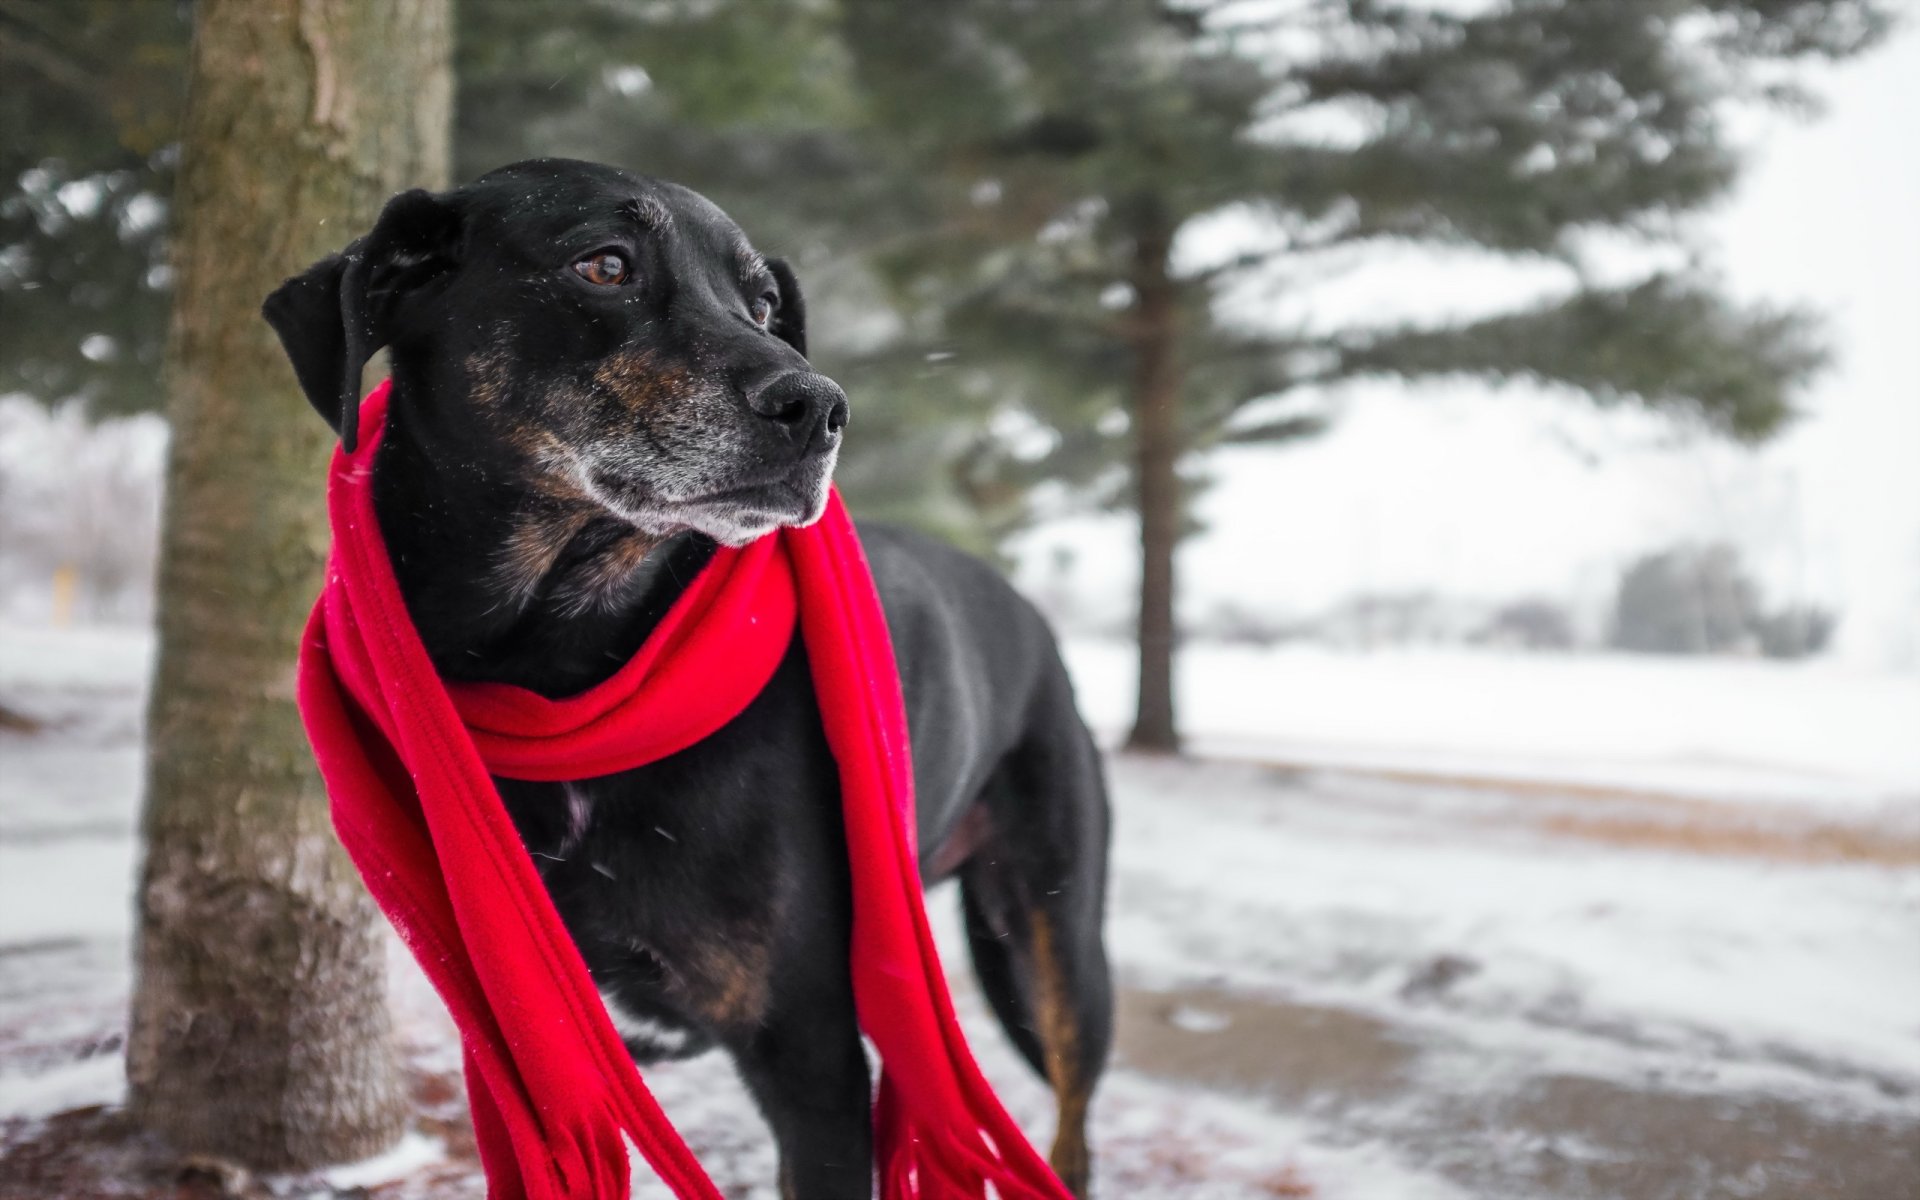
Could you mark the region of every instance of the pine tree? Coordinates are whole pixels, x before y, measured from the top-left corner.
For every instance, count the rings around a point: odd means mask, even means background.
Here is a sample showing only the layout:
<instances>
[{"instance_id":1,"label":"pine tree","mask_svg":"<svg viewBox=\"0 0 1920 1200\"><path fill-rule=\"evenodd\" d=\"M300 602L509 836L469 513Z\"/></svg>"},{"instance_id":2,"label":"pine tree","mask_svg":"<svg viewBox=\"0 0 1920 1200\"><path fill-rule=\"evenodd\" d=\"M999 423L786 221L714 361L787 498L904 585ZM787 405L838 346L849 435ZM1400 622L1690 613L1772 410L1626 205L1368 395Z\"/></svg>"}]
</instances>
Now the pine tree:
<instances>
[{"instance_id":1,"label":"pine tree","mask_svg":"<svg viewBox=\"0 0 1920 1200\"><path fill-rule=\"evenodd\" d=\"M1796 59L1854 54L1883 33L1889 16L1875 0L1516 0L1472 11L1387 2L1247 4L1226 0L1058 0L1040 5L963 0L937 6L844 0L847 38L873 113L922 179L927 232L890 253L891 279L952 338L954 354L1033 420L1055 427L1062 452L1084 448L1104 411L1126 414L1133 459L1124 495L1141 516L1140 701L1129 745L1154 752L1178 748L1172 684L1176 554L1191 488L1182 465L1221 440L1286 440L1316 427L1285 401L1299 390L1357 376L1521 378L1577 388L1602 403L1635 402L1738 438L1761 438L1780 426L1823 353L1804 314L1740 308L1700 269L1678 266L1612 285L1590 270L1602 233L1658 253L1680 245L1681 217L1724 195L1738 173L1724 118L1738 103L1802 101L1781 69ZM1419 328L1273 329L1227 304L1253 278L1291 282L1327 275L1385 245L1474 250L1490 258L1560 264L1566 284L1557 295L1482 320ZM1236 215L1259 231L1245 253L1221 262L1187 262L1179 244L1202 221Z\"/></svg>"}]
</instances>

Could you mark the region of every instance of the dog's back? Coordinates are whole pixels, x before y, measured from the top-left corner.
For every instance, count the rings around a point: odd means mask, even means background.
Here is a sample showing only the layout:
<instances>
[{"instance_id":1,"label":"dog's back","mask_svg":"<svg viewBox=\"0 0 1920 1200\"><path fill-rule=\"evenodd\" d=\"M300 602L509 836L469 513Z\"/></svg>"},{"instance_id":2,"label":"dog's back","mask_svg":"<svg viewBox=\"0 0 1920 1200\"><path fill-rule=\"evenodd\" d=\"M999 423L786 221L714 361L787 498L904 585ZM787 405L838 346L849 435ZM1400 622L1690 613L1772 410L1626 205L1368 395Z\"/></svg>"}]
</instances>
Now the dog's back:
<instances>
[{"instance_id":1,"label":"dog's back","mask_svg":"<svg viewBox=\"0 0 1920 1200\"><path fill-rule=\"evenodd\" d=\"M1015 747L1035 717L1034 706L1072 700L1057 646L1044 617L988 563L926 535L886 523L862 522L858 528L885 610L906 695L923 832L944 827L966 800L978 795L989 771Z\"/></svg>"}]
</instances>

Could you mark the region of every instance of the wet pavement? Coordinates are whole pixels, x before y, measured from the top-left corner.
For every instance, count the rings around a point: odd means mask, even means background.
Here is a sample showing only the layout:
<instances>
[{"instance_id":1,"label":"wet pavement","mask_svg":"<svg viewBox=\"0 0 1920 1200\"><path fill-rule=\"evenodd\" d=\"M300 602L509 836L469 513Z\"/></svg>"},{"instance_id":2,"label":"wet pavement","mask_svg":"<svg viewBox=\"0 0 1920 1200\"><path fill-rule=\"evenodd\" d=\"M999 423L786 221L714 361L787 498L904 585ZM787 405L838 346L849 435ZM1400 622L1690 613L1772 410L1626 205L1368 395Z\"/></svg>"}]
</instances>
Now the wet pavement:
<instances>
[{"instance_id":1,"label":"wet pavement","mask_svg":"<svg viewBox=\"0 0 1920 1200\"><path fill-rule=\"evenodd\" d=\"M1172 992L1126 992L1119 1000L1120 1062L1156 1076L1246 1096L1359 1139L1392 1143L1409 1166L1430 1168L1471 1196L1697 1200L1710 1196L1761 1200L1915 1200L1920 1197L1920 1112L1837 1112L1822 1103L1765 1095L1706 1094L1566 1075L1531 1077L1502 1092L1450 1094L1422 1070L1431 1036L1345 1009L1252 998L1218 990L1188 989Z\"/></svg>"}]
</instances>

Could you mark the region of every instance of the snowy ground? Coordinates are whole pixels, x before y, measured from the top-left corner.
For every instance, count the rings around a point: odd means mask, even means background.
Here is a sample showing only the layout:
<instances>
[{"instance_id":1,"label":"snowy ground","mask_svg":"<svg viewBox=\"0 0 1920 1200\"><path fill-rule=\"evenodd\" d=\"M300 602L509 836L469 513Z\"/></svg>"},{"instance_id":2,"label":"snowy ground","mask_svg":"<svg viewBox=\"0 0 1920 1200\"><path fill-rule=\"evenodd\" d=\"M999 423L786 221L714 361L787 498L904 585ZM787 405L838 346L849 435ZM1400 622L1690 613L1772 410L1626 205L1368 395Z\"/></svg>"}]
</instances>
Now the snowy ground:
<instances>
[{"instance_id":1,"label":"snowy ground","mask_svg":"<svg viewBox=\"0 0 1920 1200\"><path fill-rule=\"evenodd\" d=\"M1920 1195L1920 681L1815 666L1226 651L1203 647L1188 656L1182 694L1206 764L1112 759L1118 818L1111 941L1123 984L1118 1061L1095 1106L1101 1194L1134 1198L1702 1197L1897 1199ZM0 1155L30 1150L55 1112L119 1099L144 636L119 630L47 632L0 626L0 700L48 720L40 734L0 733ZM396 972L395 1001L418 1083L422 1132L388 1159L301 1185L300 1196L368 1188L376 1197L480 1196L463 1144L450 1029L411 968ZM772 1152L722 1060L657 1070L654 1085L729 1196L771 1197ZM1044 1139L1048 1102L981 1013L962 968L955 979L979 1055L1019 1117ZM1070 654L1095 725L1117 729L1127 707L1123 651L1087 643ZM0 1196L57 1194L9 1189L9 1157L0 1158ZM950 895L932 905L951 936Z\"/></svg>"},{"instance_id":2,"label":"snowy ground","mask_svg":"<svg viewBox=\"0 0 1920 1200\"><path fill-rule=\"evenodd\" d=\"M1752 804L1765 801L1903 811L1920 816L1920 676L1858 669L1827 660L1799 662L1606 655L1541 655L1439 648L1363 654L1298 645L1267 649L1199 644L1180 657L1182 717L1200 754L1301 765L1594 785ZM1117 732L1132 709L1134 664L1131 644L1081 639L1067 649L1083 707L1094 725Z\"/></svg>"}]
</instances>

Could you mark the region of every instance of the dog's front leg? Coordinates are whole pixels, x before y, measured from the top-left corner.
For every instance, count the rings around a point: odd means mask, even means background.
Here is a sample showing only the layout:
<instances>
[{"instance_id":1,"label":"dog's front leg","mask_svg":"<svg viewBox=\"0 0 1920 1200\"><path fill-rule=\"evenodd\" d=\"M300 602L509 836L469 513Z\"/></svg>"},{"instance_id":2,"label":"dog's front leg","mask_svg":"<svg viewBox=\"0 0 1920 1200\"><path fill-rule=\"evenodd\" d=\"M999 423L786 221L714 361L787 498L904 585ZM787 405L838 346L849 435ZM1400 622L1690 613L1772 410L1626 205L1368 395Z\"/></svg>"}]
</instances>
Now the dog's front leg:
<instances>
[{"instance_id":1,"label":"dog's front leg","mask_svg":"<svg viewBox=\"0 0 1920 1200\"><path fill-rule=\"evenodd\" d=\"M828 1003L787 1003L767 1016L766 1022L732 1048L741 1076L754 1095L773 1132L781 1156L780 1183L783 1200L870 1200L872 1193L872 1145L869 1074L849 994Z\"/></svg>"}]
</instances>

